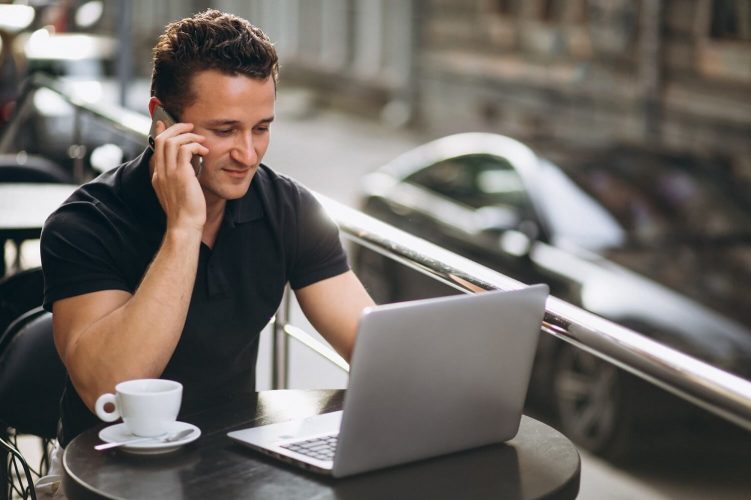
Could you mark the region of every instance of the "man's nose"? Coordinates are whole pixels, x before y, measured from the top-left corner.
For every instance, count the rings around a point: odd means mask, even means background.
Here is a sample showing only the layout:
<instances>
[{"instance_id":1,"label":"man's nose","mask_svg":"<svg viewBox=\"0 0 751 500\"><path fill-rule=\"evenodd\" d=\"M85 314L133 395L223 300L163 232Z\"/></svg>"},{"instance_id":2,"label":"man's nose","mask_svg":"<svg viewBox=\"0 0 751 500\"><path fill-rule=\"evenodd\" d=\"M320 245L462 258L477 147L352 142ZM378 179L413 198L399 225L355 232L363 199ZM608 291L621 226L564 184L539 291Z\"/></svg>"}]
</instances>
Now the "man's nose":
<instances>
[{"instance_id":1,"label":"man's nose","mask_svg":"<svg viewBox=\"0 0 751 500\"><path fill-rule=\"evenodd\" d=\"M239 162L246 166L252 166L256 164L258 159L258 156L255 150L254 146L252 133L250 132L245 134L240 134L235 145L232 150L232 156L234 160Z\"/></svg>"}]
</instances>

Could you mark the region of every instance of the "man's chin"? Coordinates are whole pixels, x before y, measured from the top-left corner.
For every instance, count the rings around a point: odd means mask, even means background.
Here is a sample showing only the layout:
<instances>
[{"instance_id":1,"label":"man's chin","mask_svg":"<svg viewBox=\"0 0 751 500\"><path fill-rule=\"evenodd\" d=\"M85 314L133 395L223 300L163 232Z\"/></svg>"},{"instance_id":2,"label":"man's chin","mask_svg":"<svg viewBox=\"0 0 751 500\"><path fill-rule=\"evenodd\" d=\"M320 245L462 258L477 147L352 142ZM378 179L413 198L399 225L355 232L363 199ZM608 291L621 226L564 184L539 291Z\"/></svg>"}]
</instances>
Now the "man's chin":
<instances>
[{"instance_id":1,"label":"man's chin","mask_svg":"<svg viewBox=\"0 0 751 500\"><path fill-rule=\"evenodd\" d=\"M243 188L235 187L235 188L223 190L223 199L230 200L239 199L243 197L248 193L249 185Z\"/></svg>"},{"instance_id":2,"label":"man's chin","mask_svg":"<svg viewBox=\"0 0 751 500\"><path fill-rule=\"evenodd\" d=\"M203 188L205 195L215 198L222 199L227 201L232 200L239 199L245 196L249 189L250 183L243 183L242 185L213 187L209 186L209 187L204 186Z\"/></svg>"}]
</instances>

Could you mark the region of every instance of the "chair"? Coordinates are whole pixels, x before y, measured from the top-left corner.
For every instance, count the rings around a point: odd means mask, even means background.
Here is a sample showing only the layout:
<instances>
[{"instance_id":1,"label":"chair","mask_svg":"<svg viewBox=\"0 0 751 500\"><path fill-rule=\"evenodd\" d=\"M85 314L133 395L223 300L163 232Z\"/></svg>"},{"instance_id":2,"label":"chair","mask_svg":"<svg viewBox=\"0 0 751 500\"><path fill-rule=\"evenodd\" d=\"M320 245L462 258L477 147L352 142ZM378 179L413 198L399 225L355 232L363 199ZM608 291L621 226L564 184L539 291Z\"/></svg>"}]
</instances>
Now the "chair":
<instances>
[{"instance_id":1,"label":"chair","mask_svg":"<svg viewBox=\"0 0 751 500\"><path fill-rule=\"evenodd\" d=\"M30 268L0 279L0 337L10 324L24 313L41 305L43 298L43 273L40 267ZM0 346L0 354L4 351Z\"/></svg>"},{"instance_id":2,"label":"chair","mask_svg":"<svg viewBox=\"0 0 751 500\"><path fill-rule=\"evenodd\" d=\"M3 464L7 463L7 468L3 467L2 473L12 480L2 482L3 489L0 493L0 499L5 500L14 497L14 494L23 499L29 498L36 500L36 494L32 477L32 470L23 456L14 445L4 439L0 438L0 456L4 457Z\"/></svg>"},{"instance_id":3,"label":"chair","mask_svg":"<svg viewBox=\"0 0 751 500\"><path fill-rule=\"evenodd\" d=\"M40 307L27 312L11 324L0 339L0 399L3 403L0 413L0 421L15 429L17 433L30 434L49 439L56 438L59 415L59 401L63 391L66 376L66 372L55 348L52 330L52 315Z\"/></svg>"},{"instance_id":4,"label":"chair","mask_svg":"<svg viewBox=\"0 0 751 500\"><path fill-rule=\"evenodd\" d=\"M9 325L0 338L0 433L0 439L8 440L11 435L30 434L42 438L42 461L38 475L44 475L49 467L48 444L56 437L59 418L59 403L66 377L66 371L55 349L52 328L52 315L38 307L24 313ZM0 474L0 485L5 493L15 479L4 467ZM7 462L7 452L18 459L14 451L5 451L3 463Z\"/></svg>"}]
</instances>

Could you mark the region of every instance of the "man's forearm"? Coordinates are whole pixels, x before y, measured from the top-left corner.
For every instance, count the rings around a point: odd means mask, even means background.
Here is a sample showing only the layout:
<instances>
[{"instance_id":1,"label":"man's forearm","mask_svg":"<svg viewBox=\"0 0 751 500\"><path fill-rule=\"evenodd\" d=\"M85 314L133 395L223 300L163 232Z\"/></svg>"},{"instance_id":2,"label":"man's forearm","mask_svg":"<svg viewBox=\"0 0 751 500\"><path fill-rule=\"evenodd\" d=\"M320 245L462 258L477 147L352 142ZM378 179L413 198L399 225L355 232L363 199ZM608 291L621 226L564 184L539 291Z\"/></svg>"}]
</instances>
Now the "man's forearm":
<instances>
[{"instance_id":1,"label":"man's forearm","mask_svg":"<svg viewBox=\"0 0 751 500\"><path fill-rule=\"evenodd\" d=\"M166 234L161 246L135 293L119 306L96 319L79 332L64 354L67 367L75 386L87 406L91 409L99 394L112 390L117 382L128 379L159 377L168 363L181 336L191 299L196 273L201 236L197 231L169 230Z\"/></svg>"}]
</instances>

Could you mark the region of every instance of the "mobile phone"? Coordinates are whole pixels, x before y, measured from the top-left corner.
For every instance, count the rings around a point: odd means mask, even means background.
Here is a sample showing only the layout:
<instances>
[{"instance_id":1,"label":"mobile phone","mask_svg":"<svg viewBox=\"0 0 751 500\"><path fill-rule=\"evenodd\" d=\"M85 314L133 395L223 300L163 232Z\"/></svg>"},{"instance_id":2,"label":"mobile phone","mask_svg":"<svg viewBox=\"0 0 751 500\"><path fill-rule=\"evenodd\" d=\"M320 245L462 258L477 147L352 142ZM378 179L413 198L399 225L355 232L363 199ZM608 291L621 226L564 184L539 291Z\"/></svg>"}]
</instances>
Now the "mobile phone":
<instances>
[{"instance_id":1,"label":"mobile phone","mask_svg":"<svg viewBox=\"0 0 751 500\"><path fill-rule=\"evenodd\" d=\"M157 121L162 121L166 127L170 127L176 123L175 119L160 105L156 105L153 113L151 127L149 134L148 140L150 148L154 150L155 139L156 135L156 127ZM199 155L193 155L191 161L196 177L200 176L203 166L203 158Z\"/></svg>"}]
</instances>

